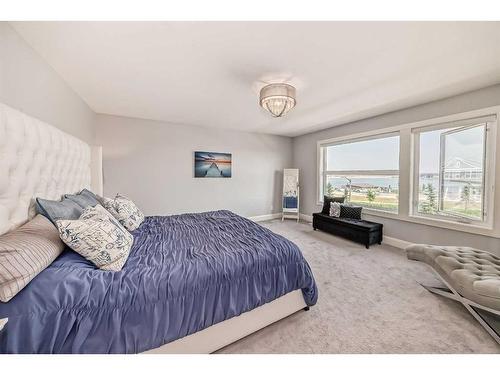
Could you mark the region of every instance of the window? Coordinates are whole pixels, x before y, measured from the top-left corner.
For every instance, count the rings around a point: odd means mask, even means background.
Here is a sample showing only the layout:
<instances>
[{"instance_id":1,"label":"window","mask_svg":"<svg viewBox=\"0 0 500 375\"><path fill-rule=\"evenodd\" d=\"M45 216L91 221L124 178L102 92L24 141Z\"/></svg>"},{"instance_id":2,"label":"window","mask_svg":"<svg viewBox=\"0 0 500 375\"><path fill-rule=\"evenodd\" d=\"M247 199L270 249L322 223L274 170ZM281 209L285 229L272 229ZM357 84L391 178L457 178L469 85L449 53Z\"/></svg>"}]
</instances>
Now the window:
<instances>
[{"instance_id":1,"label":"window","mask_svg":"<svg viewBox=\"0 0 500 375\"><path fill-rule=\"evenodd\" d=\"M500 142L500 135L497 131L500 106L487 108L399 125L381 130L372 130L361 134L317 141L317 204L322 205L323 195L346 196L348 201L365 207L365 213L371 216L383 216L405 221L500 238L500 222L496 222L500 216L500 210L496 201L500 196L500 189L495 188L495 183L500 177L496 173L495 163Z\"/></svg>"},{"instance_id":2,"label":"window","mask_svg":"<svg viewBox=\"0 0 500 375\"><path fill-rule=\"evenodd\" d=\"M392 133L375 137L352 140L347 142L326 144L320 146L320 192L319 200L323 201L323 195L336 196L346 196L346 201L371 209L398 213L399 197L399 133Z\"/></svg>"},{"instance_id":3,"label":"window","mask_svg":"<svg viewBox=\"0 0 500 375\"><path fill-rule=\"evenodd\" d=\"M413 215L431 217L452 221L468 223L481 223L487 221L487 213L489 169L486 162L488 153L487 131L493 118L479 118L432 126L431 128L413 129L415 157L413 196Z\"/></svg>"}]
</instances>

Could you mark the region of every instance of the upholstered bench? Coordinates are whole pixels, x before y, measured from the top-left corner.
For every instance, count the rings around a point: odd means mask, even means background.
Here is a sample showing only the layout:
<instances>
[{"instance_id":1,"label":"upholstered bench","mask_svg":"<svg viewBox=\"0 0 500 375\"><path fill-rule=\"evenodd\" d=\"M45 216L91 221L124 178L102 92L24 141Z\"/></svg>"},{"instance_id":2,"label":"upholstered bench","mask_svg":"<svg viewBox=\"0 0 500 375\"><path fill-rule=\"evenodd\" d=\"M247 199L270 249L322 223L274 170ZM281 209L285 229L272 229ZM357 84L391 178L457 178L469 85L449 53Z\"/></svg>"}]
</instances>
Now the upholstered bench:
<instances>
[{"instance_id":1,"label":"upholstered bench","mask_svg":"<svg viewBox=\"0 0 500 375\"><path fill-rule=\"evenodd\" d=\"M319 229L323 231L349 239L362 244L368 249L370 245L382 242L382 233L383 225L381 224L365 220L361 220L338 217L334 217L321 213L313 213L313 226L314 230Z\"/></svg>"},{"instance_id":2,"label":"upholstered bench","mask_svg":"<svg viewBox=\"0 0 500 375\"><path fill-rule=\"evenodd\" d=\"M425 262L433 268L443 281L446 287L435 287L425 286L429 291L454 300L461 302L467 309L496 340L500 345L500 257L484 251L468 247L438 246L417 244L406 247L407 259Z\"/></svg>"}]
</instances>

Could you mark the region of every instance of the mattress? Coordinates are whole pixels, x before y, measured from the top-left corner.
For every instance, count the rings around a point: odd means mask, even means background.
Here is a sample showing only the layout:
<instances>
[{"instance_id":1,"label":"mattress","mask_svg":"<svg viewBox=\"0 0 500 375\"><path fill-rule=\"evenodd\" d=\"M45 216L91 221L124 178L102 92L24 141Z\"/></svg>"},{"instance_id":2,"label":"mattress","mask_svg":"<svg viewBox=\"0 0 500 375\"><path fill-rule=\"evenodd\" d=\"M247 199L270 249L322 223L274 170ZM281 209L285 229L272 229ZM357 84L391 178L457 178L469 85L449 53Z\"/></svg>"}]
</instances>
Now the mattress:
<instances>
[{"instance_id":1,"label":"mattress","mask_svg":"<svg viewBox=\"0 0 500 375\"><path fill-rule=\"evenodd\" d=\"M300 288L309 307L317 302L318 293L311 269L294 243L249 220L225 210L205 213L147 217L142 225L134 232L134 242L128 261L121 272L100 271L76 253L68 249L14 298L9 303L0 303L0 318L9 318L8 322L0 333L0 353L136 353L152 349L253 309Z\"/></svg>"}]
</instances>

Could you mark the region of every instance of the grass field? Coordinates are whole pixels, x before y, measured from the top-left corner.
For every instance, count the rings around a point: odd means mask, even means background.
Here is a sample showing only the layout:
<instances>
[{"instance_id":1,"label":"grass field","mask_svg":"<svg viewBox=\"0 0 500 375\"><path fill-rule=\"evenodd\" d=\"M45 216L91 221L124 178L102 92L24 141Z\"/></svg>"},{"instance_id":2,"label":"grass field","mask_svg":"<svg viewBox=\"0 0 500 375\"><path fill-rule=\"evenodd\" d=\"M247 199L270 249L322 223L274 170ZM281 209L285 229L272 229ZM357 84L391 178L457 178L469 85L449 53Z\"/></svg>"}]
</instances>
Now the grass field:
<instances>
[{"instance_id":1,"label":"grass field","mask_svg":"<svg viewBox=\"0 0 500 375\"><path fill-rule=\"evenodd\" d=\"M461 215L465 215L474 218L480 219L482 210L480 202L470 202L466 211L464 202L448 201L444 201L444 208L446 211L450 211Z\"/></svg>"},{"instance_id":2,"label":"grass field","mask_svg":"<svg viewBox=\"0 0 500 375\"><path fill-rule=\"evenodd\" d=\"M398 212L398 194L378 194L372 202L368 201L366 194L352 192L351 197L351 203L360 205L364 207L393 212Z\"/></svg>"},{"instance_id":3,"label":"grass field","mask_svg":"<svg viewBox=\"0 0 500 375\"><path fill-rule=\"evenodd\" d=\"M465 216L476 219L482 219L482 211L481 202L478 200L474 200L469 203L467 209L465 209L465 203L460 200L444 200L443 205L443 211L438 213L446 216L447 212L451 217L454 214L462 216ZM420 194L419 199L419 212L424 212L421 208L426 199L425 195Z\"/></svg>"},{"instance_id":4,"label":"grass field","mask_svg":"<svg viewBox=\"0 0 500 375\"><path fill-rule=\"evenodd\" d=\"M391 212L398 212L398 193L381 193L377 194L374 200L370 202L365 193L357 192L352 192L350 202L364 207L369 208ZM470 202L466 211L464 202L458 201L444 200L444 212L440 213L441 214L446 215L446 211L459 215L461 215L476 219L481 219L481 213L482 211L480 202L474 201ZM424 202L426 198L424 195L420 195L419 200L419 206ZM419 212L423 211L419 208Z\"/></svg>"}]
</instances>

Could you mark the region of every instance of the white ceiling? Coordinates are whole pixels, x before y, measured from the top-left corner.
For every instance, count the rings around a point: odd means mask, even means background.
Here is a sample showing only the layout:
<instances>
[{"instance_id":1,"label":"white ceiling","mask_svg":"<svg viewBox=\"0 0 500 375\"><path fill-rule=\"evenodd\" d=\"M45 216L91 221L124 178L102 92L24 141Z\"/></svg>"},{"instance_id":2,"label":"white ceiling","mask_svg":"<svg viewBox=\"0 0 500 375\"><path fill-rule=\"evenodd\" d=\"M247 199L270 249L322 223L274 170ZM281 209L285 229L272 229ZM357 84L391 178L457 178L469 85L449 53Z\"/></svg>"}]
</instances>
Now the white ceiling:
<instances>
[{"instance_id":1,"label":"white ceiling","mask_svg":"<svg viewBox=\"0 0 500 375\"><path fill-rule=\"evenodd\" d=\"M500 82L500 22L222 22L11 22L13 26L36 51L55 69L95 112L177 123L293 136L461 93ZM273 118L258 106L258 93L263 84L277 81L290 83L297 87L297 106L283 118Z\"/></svg>"}]
</instances>

